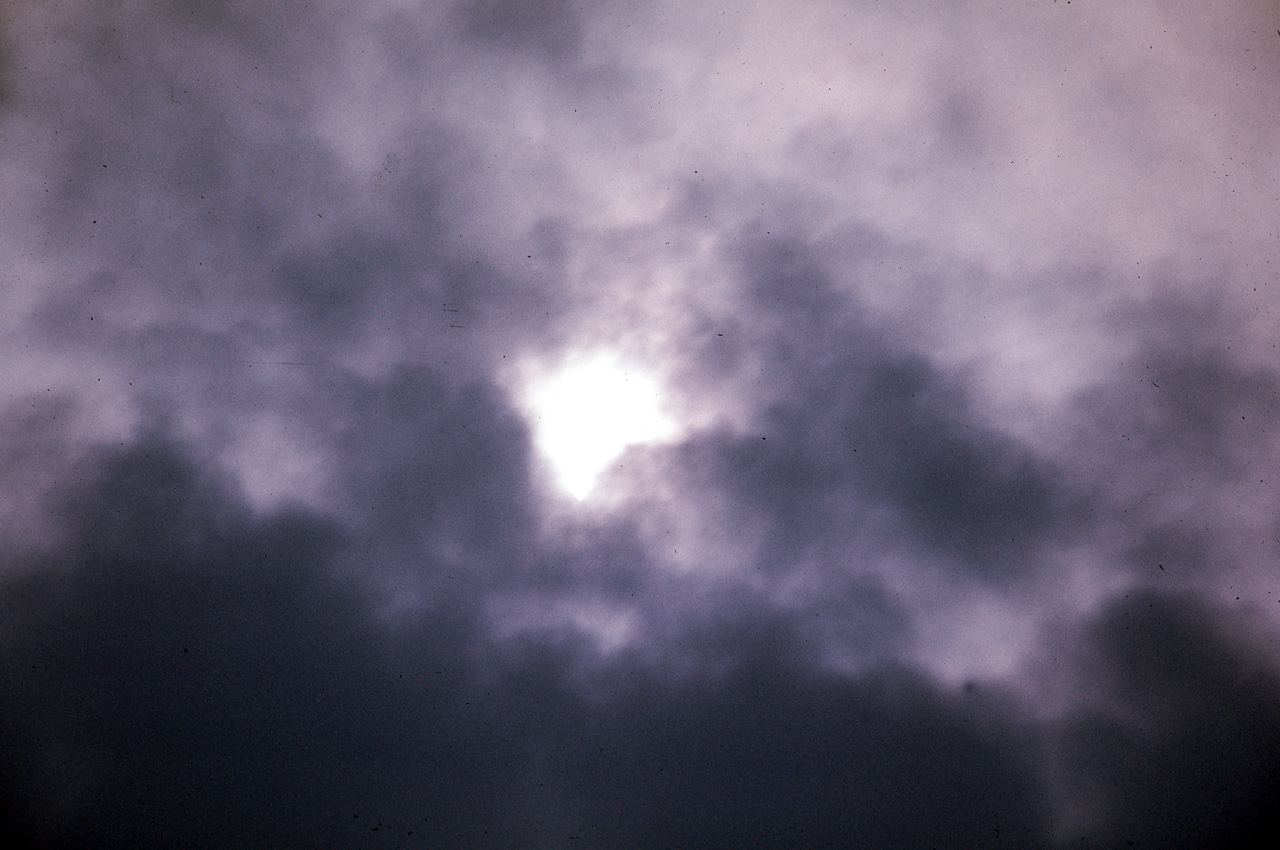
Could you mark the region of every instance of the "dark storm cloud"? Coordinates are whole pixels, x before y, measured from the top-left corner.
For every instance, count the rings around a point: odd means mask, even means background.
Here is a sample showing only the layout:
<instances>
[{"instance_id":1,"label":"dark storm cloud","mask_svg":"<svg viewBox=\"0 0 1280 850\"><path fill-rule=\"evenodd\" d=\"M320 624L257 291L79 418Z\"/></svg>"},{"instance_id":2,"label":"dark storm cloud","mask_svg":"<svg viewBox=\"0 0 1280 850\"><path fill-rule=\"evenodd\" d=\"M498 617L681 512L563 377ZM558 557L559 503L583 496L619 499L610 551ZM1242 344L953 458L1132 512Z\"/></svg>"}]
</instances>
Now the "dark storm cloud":
<instances>
[{"instance_id":1,"label":"dark storm cloud","mask_svg":"<svg viewBox=\"0 0 1280 850\"><path fill-rule=\"evenodd\" d=\"M1081 710L1065 720L1057 734L1066 783L1087 812L1080 831L1090 847L1112 846L1125 841L1164 847L1267 846L1280 835L1276 814L1280 791L1280 683L1270 662L1239 631L1240 618L1188 595L1145 591L1129 593L1109 604L1090 627L1082 660L1096 671L1093 708Z\"/></svg>"},{"instance_id":2,"label":"dark storm cloud","mask_svg":"<svg viewBox=\"0 0 1280 850\"><path fill-rule=\"evenodd\" d=\"M347 846L363 831L351 814L375 815L389 807L403 815L407 800L430 789L459 760L417 731L441 713L455 715L459 646L468 632L464 615L419 633L419 664L407 685L385 667L381 636L371 628L359 596L332 571L332 557L345 544L338 529L321 519L287 512L255 519L218 476L201 469L169 442L155 438L105 456L97 476L65 506L72 530L67 545L45 572L5 589L7 747L24 772L7 780L5 799L24 814L32 846L222 846L232 843L278 846ZM451 815L434 808L413 819L435 829ZM456 783L458 801L469 792Z\"/></svg>"},{"instance_id":3,"label":"dark storm cloud","mask_svg":"<svg viewBox=\"0 0 1280 850\"><path fill-rule=\"evenodd\" d=\"M768 667L750 669L707 693L684 693L653 705L634 703L620 725L591 726L572 774L597 810L617 810L620 822L592 831L606 846L774 846L869 844L894 848L927 845L980 846L1003 840L1022 846L1039 846L1044 828L1037 805L1031 800L1025 767L1010 751L1007 730L986 728L965 709L948 702L910 676L894 670L855 685L797 679Z\"/></svg>"},{"instance_id":4,"label":"dark storm cloud","mask_svg":"<svg viewBox=\"0 0 1280 850\"><path fill-rule=\"evenodd\" d=\"M222 475L203 467L175 444L159 436L103 454L63 506L69 537L44 570L5 587L5 800L10 827L26 831L24 846L425 846L496 847L530 841L559 846L577 834L585 846L794 846L794 842L859 840L904 847L934 840L978 847L997 836L1030 847L1043 838L1044 822L1013 727L943 696L907 671L889 670L858 684L831 679L807 669L790 624L751 617L724 634L723 653L738 660L720 681L678 686L659 670L623 657L588 700L573 686L574 646L528 642L477 657L477 614L464 600L386 633L368 620L369 597L339 574L343 551L362 545L331 522L293 510L254 516Z\"/></svg>"}]
</instances>

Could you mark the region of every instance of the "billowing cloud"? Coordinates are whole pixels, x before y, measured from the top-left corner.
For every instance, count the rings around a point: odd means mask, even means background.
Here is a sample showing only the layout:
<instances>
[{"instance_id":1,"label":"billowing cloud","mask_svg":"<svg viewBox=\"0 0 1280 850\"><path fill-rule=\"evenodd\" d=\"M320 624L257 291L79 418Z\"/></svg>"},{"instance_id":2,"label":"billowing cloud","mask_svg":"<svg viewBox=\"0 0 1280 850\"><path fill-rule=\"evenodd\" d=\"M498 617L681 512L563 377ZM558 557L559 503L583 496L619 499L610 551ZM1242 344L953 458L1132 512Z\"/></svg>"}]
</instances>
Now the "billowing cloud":
<instances>
[{"instance_id":1,"label":"billowing cloud","mask_svg":"<svg viewBox=\"0 0 1280 850\"><path fill-rule=\"evenodd\" d=\"M27 846L362 847L1233 846L1275 831L1278 711L1277 288L1275 117L1280 21L1266 4L921 3L383 3L125 2L0 6L0 388L1 822ZM582 500L565 491L539 445L535 382L588 359L618 364L617 381L660 387L662 434L622 450Z\"/></svg>"}]
</instances>

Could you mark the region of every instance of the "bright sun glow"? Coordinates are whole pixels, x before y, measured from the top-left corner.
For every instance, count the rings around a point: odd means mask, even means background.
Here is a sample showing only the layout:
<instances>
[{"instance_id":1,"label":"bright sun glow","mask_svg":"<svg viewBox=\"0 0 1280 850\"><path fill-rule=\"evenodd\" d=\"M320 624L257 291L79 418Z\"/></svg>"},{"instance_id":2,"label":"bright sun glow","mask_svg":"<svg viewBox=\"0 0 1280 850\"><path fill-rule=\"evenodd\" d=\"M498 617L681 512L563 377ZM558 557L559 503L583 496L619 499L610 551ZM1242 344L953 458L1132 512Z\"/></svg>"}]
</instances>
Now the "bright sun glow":
<instances>
[{"instance_id":1,"label":"bright sun glow","mask_svg":"<svg viewBox=\"0 0 1280 850\"><path fill-rule=\"evenodd\" d=\"M661 440L674 435L675 425L662 411L660 386L653 377L635 369L626 367L610 356L600 355L587 360L574 361L561 370L533 383L528 395L538 447L551 464L562 486L577 499L582 500L590 493L602 471L630 445Z\"/></svg>"}]
</instances>

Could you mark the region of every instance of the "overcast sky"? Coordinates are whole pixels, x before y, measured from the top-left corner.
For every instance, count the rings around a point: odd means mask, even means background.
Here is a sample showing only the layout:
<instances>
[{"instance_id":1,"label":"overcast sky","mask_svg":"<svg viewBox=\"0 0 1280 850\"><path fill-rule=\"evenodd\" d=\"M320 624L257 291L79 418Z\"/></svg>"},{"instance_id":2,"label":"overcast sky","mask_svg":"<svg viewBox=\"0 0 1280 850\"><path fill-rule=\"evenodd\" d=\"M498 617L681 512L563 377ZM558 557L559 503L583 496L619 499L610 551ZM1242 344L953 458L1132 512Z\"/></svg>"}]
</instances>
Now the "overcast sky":
<instances>
[{"instance_id":1,"label":"overcast sky","mask_svg":"<svg viewBox=\"0 0 1280 850\"><path fill-rule=\"evenodd\" d=\"M1280 841L1280 12L1273 2L801 0L562 1L0 0L0 827L31 848L1000 848L1228 848L1258 829ZM581 501L559 480L538 428L576 408L537 408L537 386L583 361L617 363L660 397L663 431L622 451Z\"/></svg>"}]
</instances>

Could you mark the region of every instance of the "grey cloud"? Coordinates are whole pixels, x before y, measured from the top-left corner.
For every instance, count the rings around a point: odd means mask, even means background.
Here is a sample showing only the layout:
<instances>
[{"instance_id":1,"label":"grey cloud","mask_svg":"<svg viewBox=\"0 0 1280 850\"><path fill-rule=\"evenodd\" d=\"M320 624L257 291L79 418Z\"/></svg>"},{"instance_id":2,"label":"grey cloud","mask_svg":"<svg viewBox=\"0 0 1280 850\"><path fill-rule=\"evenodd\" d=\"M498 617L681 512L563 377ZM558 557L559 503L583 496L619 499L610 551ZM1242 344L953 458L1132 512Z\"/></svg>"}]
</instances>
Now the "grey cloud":
<instances>
[{"instance_id":1,"label":"grey cloud","mask_svg":"<svg viewBox=\"0 0 1280 850\"><path fill-rule=\"evenodd\" d=\"M1132 354L1112 367L1116 380L1091 390L1080 400L1091 408L1097 421L1121 427L1130 443L1128 450L1151 458L1177 456L1181 464L1193 460L1205 467L1219 467L1219 474L1239 475L1275 420L1280 388L1269 354L1272 347L1248 332L1249 300L1239 303L1200 293L1159 295L1141 309L1121 305L1105 318L1108 324L1125 330L1136 341ZM1155 270L1157 280L1168 280L1172 271ZM1201 289L1209 289L1212 281L1200 279Z\"/></svg>"},{"instance_id":2,"label":"grey cloud","mask_svg":"<svg viewBox=\"0 0 1280 850\"><path fill-rule=\"evenodd\" d=\"M941 843L973 847L1004 840L1035 847L1043 840L1043 820L1028 794L1027 775L1001 739L999 745L958 706L952 705L911 678L892 670L853 687L800 679L766 670L749 669L708 694L690 693L627 713L621 733L599 738L605 758L628 755L616 768L587 751L574 775L602 809L620 805L628 819L600 835L623 846L685 845L728 847L745 842L766 847L810 844L874 843L889 847ZM589 731L587 745L604 729Z\"/></svg>"},{"instance_id":3,"label":"grey cloud","mask_svg":"<svg viewBox=\"0 0 1280 850\"><path fill-rule=\"evenodd\" d=\"M783 246L755 251L747 264L751 301L735 334L749 339L738 351L768 352L766 376L738 375L746 392L759 391L760 412L744 436L712 438L685 451L708 466L718 486L730 487L739 503L755 505L775 526L783 551L841 535L841 512L889 504L924 540L958 555L978 573L995 579L1033 569L1032 552L1048 536L1071 535L1084 519L1084 497L1054 464L986 423L969 402L963 381L938 369L920 355L892 349L893 329L880 330L872 318L860 319L858 302L836 292L821 264L778 237Z\"/></svg>"},{"instance_id":4,"label":"grey cloud","mask_svg":"<svg viewBox=\"0 0 1280 850\"><path fill-rule=\"evenodd\" d=\"M676 685L658 668L619 660L596 695L586 700L575 684L573 645L526 641L477 658L477 610L465 603L405 622L388 636L368 621L367 597L339 574L343 552L361 545L332 522L293 511L255 517L221 478L158 436L100 456L83 488L72 488L64 510L72 533L50 569L5 586L6 665L13 686L4 693L7 815L27 834L27 846L382 846L390 839L404 846L500 847L514 841L563 842L576 833L587 847L694 841L705 846L793 846L799 835L825 842L854 838L904 846L945 839L979 847L998 831L1025 846L1041 841L1044 822L1010 728L983 720L905 671L892 670L857 684L815 676L786 620L748 617L723 625L722 653L737 660L719 681Z\"/></svg>"},{"instance_id":5,"label":"grey cloud","mask_svg":"<svg viewBox=\"0 0 1280 850\"><path fill-rule=\"evenodd\" d=\"M1280 389L1274 369L1250 355L1237 358L1230 352L1230 319L1215 304L1157 304L1147 315L1133 318L1140 341L1112 372L1112 380L1082 393L1075 403L1082 426L1063 443L1069 455L1085 459L1077 466L1093 497L1098 520L1122 541L1130 567L1144 577L1160 572L1181 581L1217 581L1242 576L1258 568L1260 558L1270 557L1270 532L1274 525L1274 507L1266 461L1276 423Z\"/></svg>"},{"instance_id":6,"label":"grey cloud","mask_svg":"<svg viewBox=\"0 0 1280 850\"><path fill-rule=\"evenodd\" d=\"M351 381L331 387L334 452L346 467L339 477L343 491L335 497L370 515L350 517L353 523L393 540L430 540L445 535L457 535L456 544L468 551L493 550L499 564L521 560L521 549L532 537L528 472L530 446L526 428L489 384L478 383L461 385L439 373L419 368L402 370L387 379L374 382Z\"/></svg>"},{"instance_id":7,"label":"grey cloud","mask_svg":"<svg viewBox=\"0 0 1280 850\"><path fill-rule=\"evenodd\" d=\"M389 775L364 774L359 765L408 744L402 722L388 713L380 695L398 684L377 672L379 652L356 598L324 566L342 542L335 529L313 518L284 514L257 521L218 483L163 441L148 441L104 459L99 479L67 505L74 531L57 567L5 592L5 608L15 614L43 613L10 639L6 660L16 685L6 693L6 715L13 724L12 748L38 766L25 792L6 787L6 798L31 808L33 846L97 846L341 843L352 836L349 810L392 793ZM439 688L440 679L421 679L420 686Z\"/></svg>"},{"instance_id":8,"label":"grey cloud","mask_svg":"<svg viewBox=\"0 0 1280 850\"><path fill-rule=\"evenodd\" d=\"M1192 352L1155 351L1149 355L1159 382L1152 380L1152 388L1168 392L1153 393L1158 413L1159 431L1143 435L1157 451L1177 450L1183 457L1201 455L1208 462L1219 466L1221 473L1232 475L1244 474L1248 452L1240 449L1262 442L1267 431L1276 424L1280 384L1274 371L1263 367L1252 368L1231 362L1223 349Z\"/></svg>"},{"instance_id":9,"label":"grey cloud","mask_svg":"<svg viewBox=\"0 0 1280 850\"><path fill-rule=\"evenodd\" d=\"M11 72L10 66L11 58L11 48L8 43L8 37L0 37L0 113L6 109L10 95L10 85L9 80ZM0 16L0 30L9 33L9 26L4 24L5 18Z\"/></svg>"},{"instance_id":10,"label":"grey cloud","mask_svg":"<svg viewBox=\"0 0 1280 850\"><path fill-rule=\"evenodd\" d=\"M458 6L467 33L478 40L550 60L561 61L572 58L580 51L583 34L582 13L578 5L564 0L536 0L532 2L515 2L511 0L472 0Z\"/></svg>"},{"instance_id":11,"label":"grey cloud","mask_svg":"<svg viewBox=\"0 0 1280 850\"><path fill-rule=\"evenodd\" d=\"M1096 709L1081 711L1066 723L1061 733L1062 761L1077 791L1088 801L1103 824L1083 837L1092 848L1132 840L1164 846L1265 846L1277 836L1276 805L1280 789L1276 732L1280 727L1280 686L1271 667L1227 625L1228 613L1187 595L1146 591L1130 593L1106 606L1086 638L1086 660L1103 674L1094 681L1106 694Z\"/></svg>"},{"instance_id":12,"label":"grey cloud","mask_svg":"<svg viewBox=\"0 0 1280 850\"><path fill-rule=\"evenodd\" d=\"M487 1L452 5L198 2L5 6L0 46L0 239L10 260L0 280L0 560L0 822L31 846L1001 846L1207 845L1272 825L1277 714L1271 585L1277 510L1270 481L1278 395L1271 340L1272 208L1261 18L1228 2L1210 18L1188 4L967 5L953 13L915 4L517 4ZM673 443L631 447L594 497L574 506L545 480L511 362L557 359L592 346L623 352L660 373L687 428Z\"/></svg>"}]
</instances>

